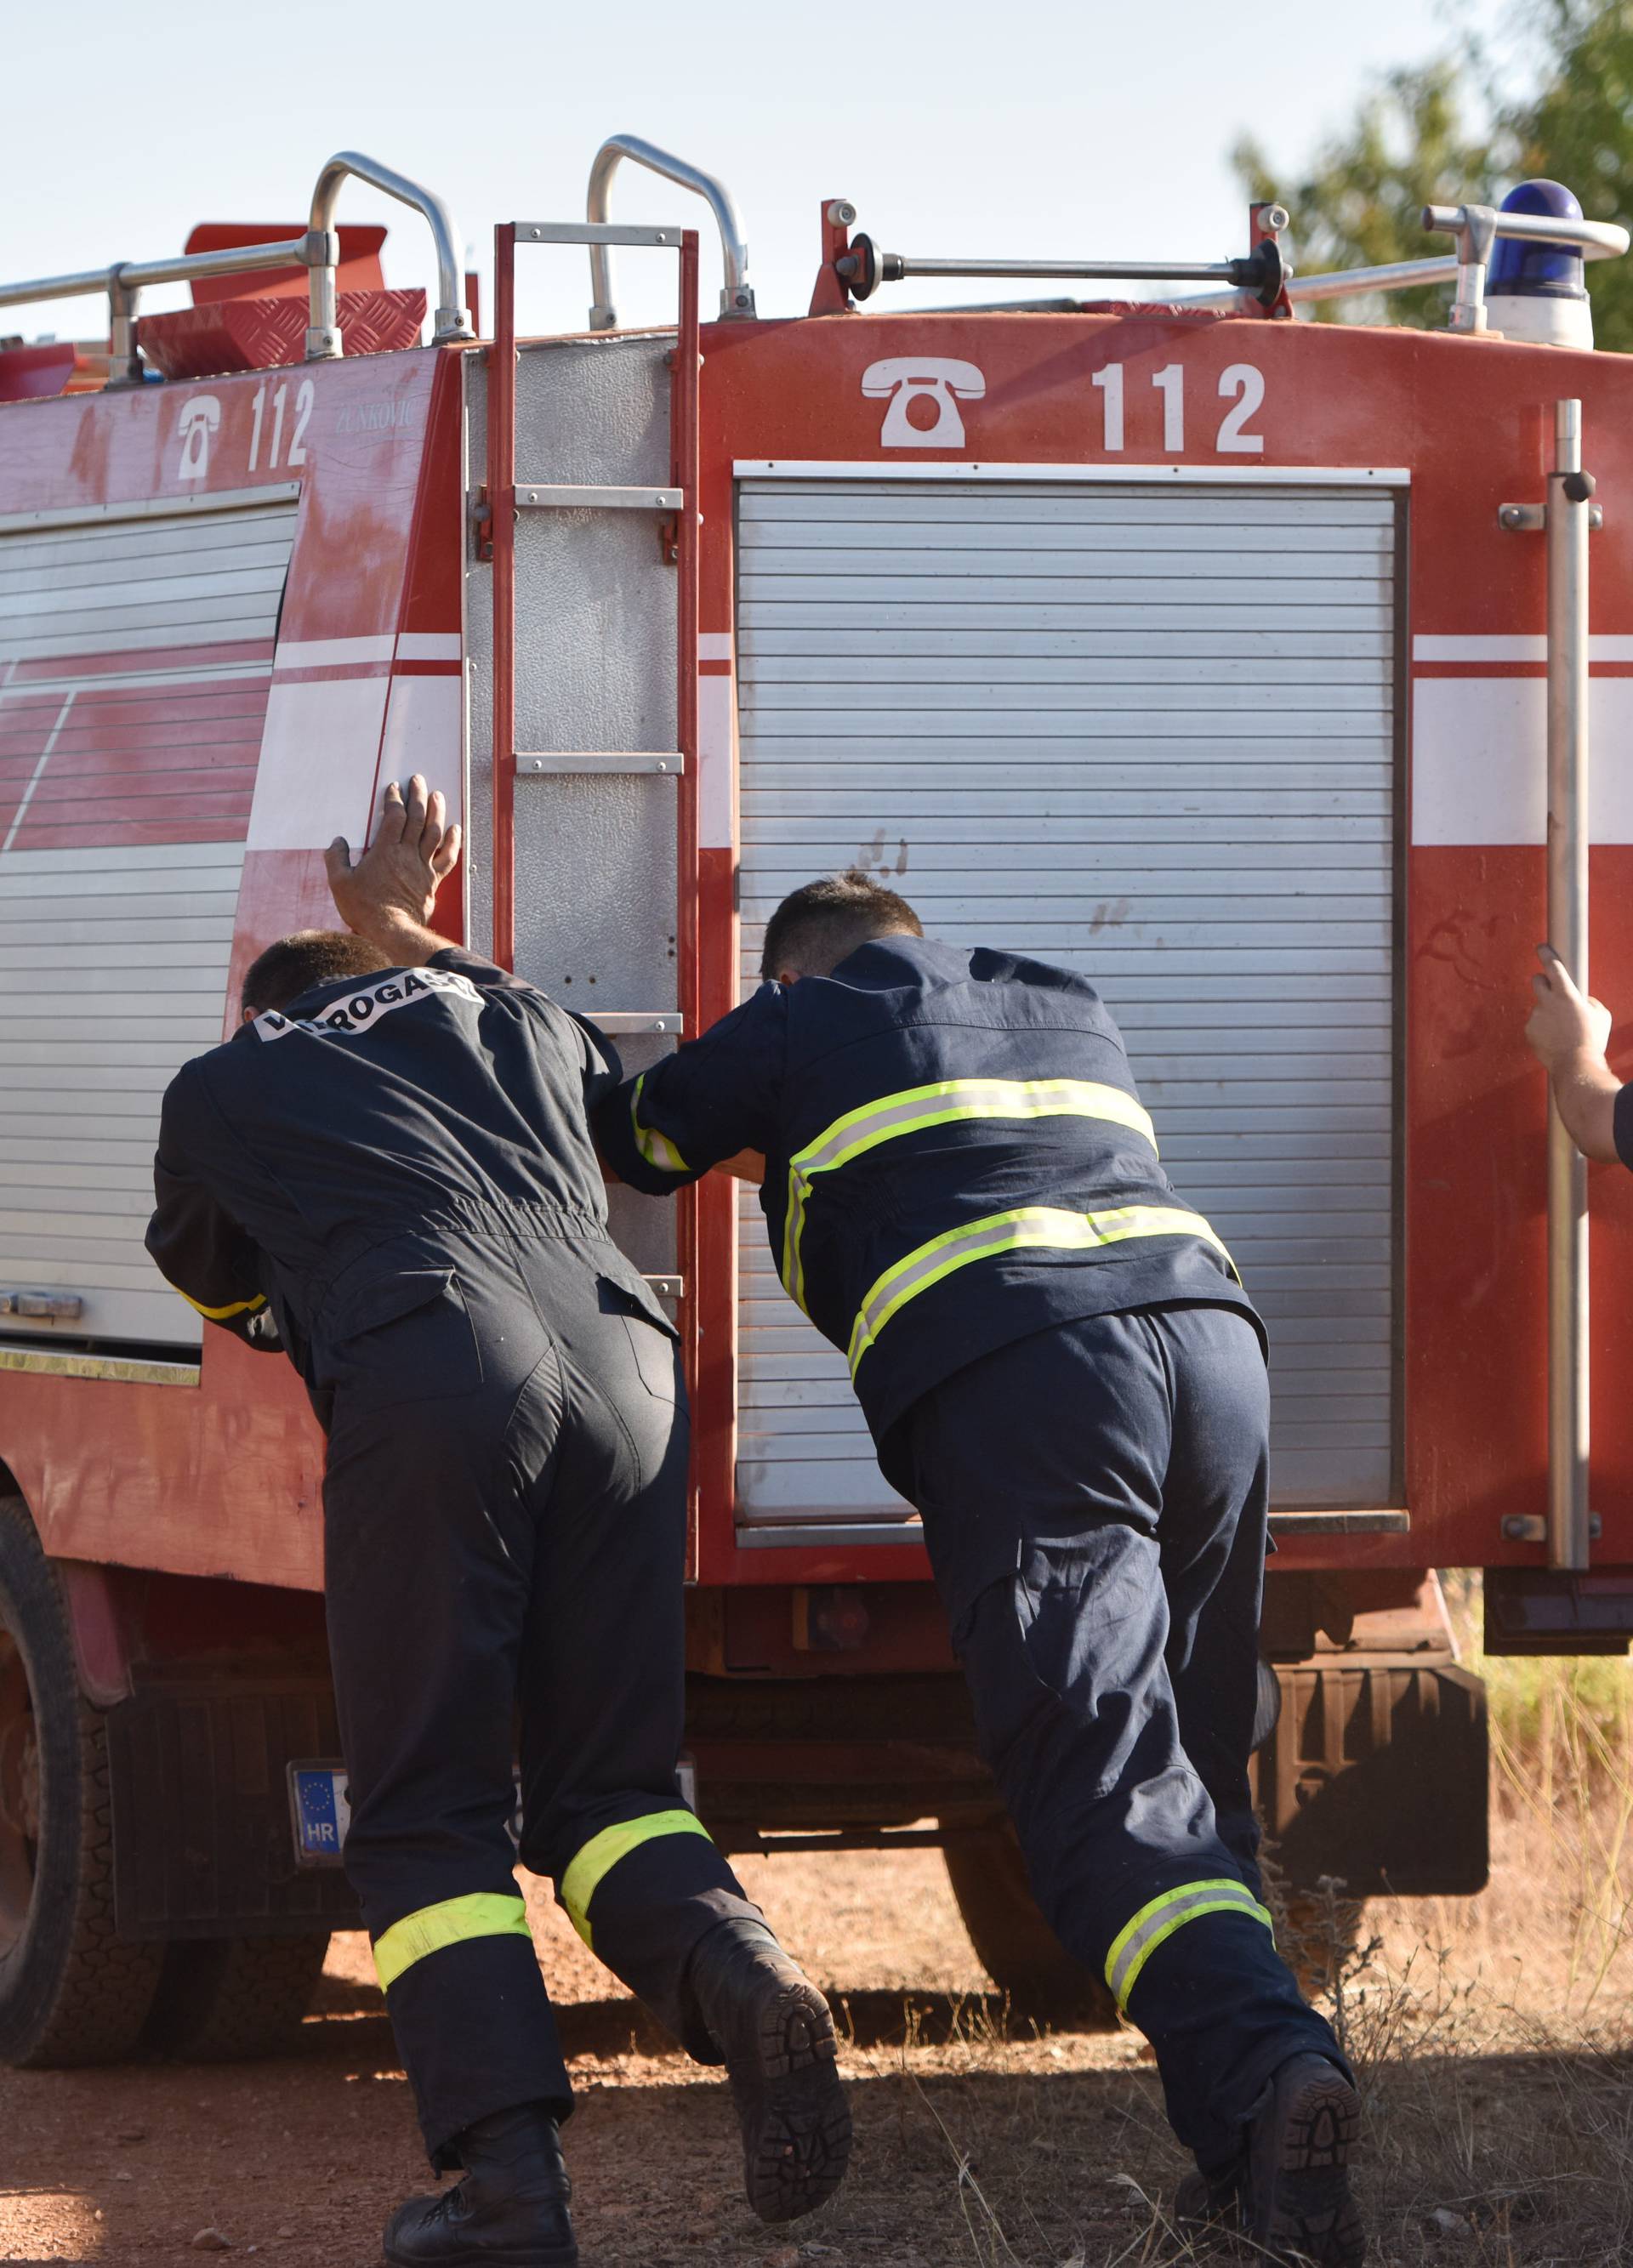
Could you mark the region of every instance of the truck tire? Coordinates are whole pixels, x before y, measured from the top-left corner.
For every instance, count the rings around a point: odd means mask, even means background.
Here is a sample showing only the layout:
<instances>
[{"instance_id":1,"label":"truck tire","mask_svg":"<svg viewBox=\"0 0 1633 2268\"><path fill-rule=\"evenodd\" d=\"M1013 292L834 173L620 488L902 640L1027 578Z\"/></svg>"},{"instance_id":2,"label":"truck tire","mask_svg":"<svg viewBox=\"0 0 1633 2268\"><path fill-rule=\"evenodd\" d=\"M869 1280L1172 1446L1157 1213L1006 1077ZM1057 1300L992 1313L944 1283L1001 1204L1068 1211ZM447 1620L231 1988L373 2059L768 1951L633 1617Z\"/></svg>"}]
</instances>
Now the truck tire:
<instances>
[{"instance_id":1,"label":"truck tire","mask_svg":"<svg viewBox=\"0 0 1633 2268\"><path fill-rule=\"evenodd\" d=\"M978 1957L1018 2015L1082 2031L1115 2030L1120 2025L1113 1999L1103 1981L1066 1953L1031 1895L1020 1848L1008 1822L988 1828L948 1830L942 1848L954 1898Z\"/></svg>"},{"instance_id":2,"label":"truck tire","mask_svg":"<svg viewBox=\"0 0 1633 2268\"><path fill-rule=\"evenodd\" d=\"M0 2060L31 2067L108 2063L132 2053L147 2020L160 1975L162 1947L121 1941L115 1926L112 1818L104 1719L81 1696L64 1595L20 1496L0 1494Z\"/></svg>"},{"instance_id":3,"label":"truck tire","mask_svg":"<svg viewBox=\"0 0 1633 2268\"><path fill-rule=\"evenodd\" d=\"M158 1993L142 2043L145 2051L186 2062L218 2062L255 2059L289 2053L295 2047L327 1953L329 1933L290 1936L174 1940L166 1948Z\"/></svg>"}]
</instances>

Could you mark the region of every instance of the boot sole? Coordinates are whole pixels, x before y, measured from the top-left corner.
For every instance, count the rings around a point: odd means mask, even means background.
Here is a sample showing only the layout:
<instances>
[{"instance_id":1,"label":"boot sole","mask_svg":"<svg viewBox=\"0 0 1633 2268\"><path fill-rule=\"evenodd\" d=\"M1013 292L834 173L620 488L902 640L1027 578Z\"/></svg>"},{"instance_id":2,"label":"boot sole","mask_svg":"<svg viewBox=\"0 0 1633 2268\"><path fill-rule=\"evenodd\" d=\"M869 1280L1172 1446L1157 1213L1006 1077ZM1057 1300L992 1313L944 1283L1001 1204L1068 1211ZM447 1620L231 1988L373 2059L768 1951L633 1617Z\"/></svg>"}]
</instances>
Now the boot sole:
<instances>
[{"instance_id":1,"label":"boot sole","mask_svg":"<svg viewBox=\"0 0 1633 2268\"><path fill-rule=\"evenodd\" d=\"M1255 2208L1249 2234L1277 2261L1296 2256L1326 2268L1359 2268L1364 2255L1364 2233L1349 2186L1348 2162L1358 2134L1360 2107L1355 2088L1334 2066L1323 2065L1297 2078L1275 2106L1276 2124L1270 2165L1254 2163L1252 2184Z\"/></svg>"},{"instance_id":2,"label":"boot sole","mask_svg":"<svg viewBox=\"0 0 1633 2268\"><path fill-rule=\"evenodd\" d=\"M765 2001L758 2014L753 2061L735 2060L728 2067L743 2131L746 2195L755 2213L768 2224L794 2220L814 2211L838 2190L846 2172L852 2137L852 2121L837 2069L837 2045L831 2013L822 1994L805 1980L791 1980Z\"/></svg>"}]
</instances>

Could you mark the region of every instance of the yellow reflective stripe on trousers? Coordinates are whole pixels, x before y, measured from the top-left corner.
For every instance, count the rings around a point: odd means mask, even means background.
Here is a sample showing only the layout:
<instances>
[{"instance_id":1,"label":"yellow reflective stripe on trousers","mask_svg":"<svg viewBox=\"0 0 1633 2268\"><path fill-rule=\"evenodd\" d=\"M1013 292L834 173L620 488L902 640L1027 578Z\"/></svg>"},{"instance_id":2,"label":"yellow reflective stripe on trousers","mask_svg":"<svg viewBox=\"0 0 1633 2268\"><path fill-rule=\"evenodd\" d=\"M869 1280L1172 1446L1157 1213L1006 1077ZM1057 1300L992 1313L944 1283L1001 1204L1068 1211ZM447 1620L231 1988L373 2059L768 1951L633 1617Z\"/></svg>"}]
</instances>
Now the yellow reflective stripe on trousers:
<instances>
[{"instance_id":1,"label":"yellow reflective stripe on trousers","mask_svg":"<svg viewBox=\"0 0 1633 2268\"><path fill-rule=\"evenodd\" d=\"M801 1240L810 1180L816 1174L837 1169L882 1143L936 1125L979 1119L1027 1120L1056 1116L1081 1116L1116 1124L1139 1134L1156 1152L1155 1130L1149 1116L1130 1094L1100 1083L1061 1079L1025 1080L964 1079L946 1080L885 1096L842 1116L791 1159L782 1273L785 1288L804 1307Z\"/></svg>"},{"instance_id":2,"label":"yellow reflective stripe on trousers","mask_svg":"<svg viewBox=\"0 0 1633 2268\"><path fill-rule=\"evenodd\" d=\"M1119 2009L1126 2012L1130 1993L1149 1956L1186 1923L1215 1912L1236 1911L1257 1920L1274 1933L1271 1916L1238 1879L1225 1878L1183 1884L1150 1901L1134 1916L1114 1940L1106 1957L1105 1975Z\"/></svg>"},{"instance_id":3,"label":"yellow reflective stripe on trousers","mask_svg":"<svg viewBox=\"0 0 1633 2268\"><path fill-rule=\"evenodd\" d=\"M957 1270L979 1259L1021 1248L1080 1250L1149 1237L1189 1234L1208 1242L1223 1255L1234 1278L1237 1273L1225 1247L1209 1224L1200 1214L1177 1208L1135 1204L1089 1214L1049 1207L1027 1207L987 1217L930 1240L883 1273L868 1292L857 1315L847 1353L852 1375L884 1327L912 1299Z\"/></svg>"},{"instance_id":4,"label":"yellow reflective stripe on trousers","mask_svg":"<svg viewBox=\"0 0 1633 2268\"><path fill-rule=\"evenodd\" d=\"M661 1171L684 1174L689 1169L675 1145L657 1129L643 1126L639 1117L640 1092L647 1074L643 1072L637 1079L632 1094L632 1120L636 1145L645 1160Z\"/></svg>"},{"instance_id":5,"label":"yellow reflective stripe on trousers","mask_svg":"<svg viewBox=\"0 0 1633 2268\"><path fill-rule=\"evenodd\" d=\"M387 1929L374 1943L373 1956L380 1985L385 1991L407 1970L429 1955L475 1938L514 1934L531 1939L521 1896L477 1892L454 1898L414 1911Z\"/></svg>"},{"instance_id":6,"label":"yellow reflective stripe on trousers","mask_svg":"<svg viewBox=\"0 0 1633 2268\"><path fill-rule=\"evenodd\" d=\"M632 1851L649 1840L676 1834L693 1834L710 1839L706 1830L692 1812L678 1808L641 1816L602 1830L579 1850L558 1881L558 1896L580 1936L593 1948L593 1937L587 1911L604 1876Z\"/></svg>"},{"instance_id":7,"label":"yellow reflective stripe on trousers","mask_svg":"<svg viewBox=\"0 0 1633 2268\"><path fill-rule=\"evenodd\" d=\"M253 1298L218 1307L210 1307L196 1300L183 1291L179 1293L203 1318L217 1322L223 1322L239 1314L258 1311L266 1305L265 1295L258 1294Z\"/></svg>"}]
</instances>

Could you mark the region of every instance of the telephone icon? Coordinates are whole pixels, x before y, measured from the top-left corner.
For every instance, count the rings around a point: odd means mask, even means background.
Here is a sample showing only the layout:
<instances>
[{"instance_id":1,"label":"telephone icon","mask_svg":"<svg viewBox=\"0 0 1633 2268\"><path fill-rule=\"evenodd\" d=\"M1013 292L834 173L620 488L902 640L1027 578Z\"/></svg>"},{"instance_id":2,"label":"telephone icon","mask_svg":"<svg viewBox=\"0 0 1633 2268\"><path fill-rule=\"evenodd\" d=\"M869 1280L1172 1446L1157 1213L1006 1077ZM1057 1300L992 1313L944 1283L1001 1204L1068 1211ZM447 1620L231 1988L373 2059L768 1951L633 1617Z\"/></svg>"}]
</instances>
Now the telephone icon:
<instances>
[{"instance_id":1,"label":"telephone icon","mask_svg":"<svg viewBox=\"0 0 1633 2268\"><path fill-rule=\"evenodd\" d=\"M962 360L932 357L898 357L876 362L865 371L861 383L864 397L890 400L881 433L881 446L886 448L920 447L955 449L965 446L965 431L957 399L980 400L986 394L985 374L976 365ZM921 426L909 421L909 404L920 400L934 406L934 421Z\"/></svg>"},{"instance_id":2,"label":"telephone icon","mask_svg":"<svg viewBox=\"0 0 1633 2268\"><path fill-rule=\"evenodd\" d=\"M211 438L220 425L222 412L218 398L203 394L188 400L181 409L178 430L182 445L179 477L185 480L203 480L208 473Z\"/></svg>"}]
</instances>

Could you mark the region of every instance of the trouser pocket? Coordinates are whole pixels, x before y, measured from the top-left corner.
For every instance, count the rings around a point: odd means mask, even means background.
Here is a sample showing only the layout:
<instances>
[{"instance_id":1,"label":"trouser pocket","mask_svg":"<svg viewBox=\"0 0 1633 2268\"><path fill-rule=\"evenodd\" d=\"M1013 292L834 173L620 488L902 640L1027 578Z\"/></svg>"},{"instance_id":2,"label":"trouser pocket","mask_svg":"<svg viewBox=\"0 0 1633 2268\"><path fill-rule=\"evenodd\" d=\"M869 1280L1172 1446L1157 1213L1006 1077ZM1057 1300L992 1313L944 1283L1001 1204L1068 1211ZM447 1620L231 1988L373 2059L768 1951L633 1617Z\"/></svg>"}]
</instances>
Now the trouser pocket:
<instances>
[{"instance_id":1,"label":"trouser pocket","mask_svg":"<svg viewBox=\"0 0 1633 2268\"><path fill-rule=\"evenodd\" d=\"M406 1270L379 1279L354 1294L323 1335L328 1344L327 1384L361 1397L375 1409L472 1395L483 1387L484 1369L479 1344L458 1278L451 1268Z\"/></svg>"}]
</instances>

